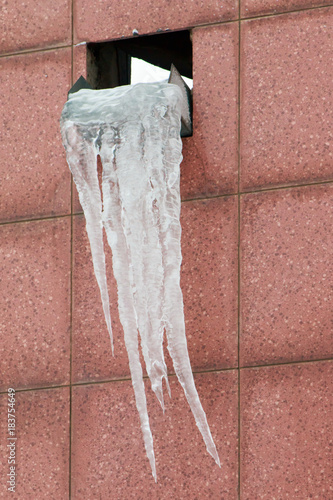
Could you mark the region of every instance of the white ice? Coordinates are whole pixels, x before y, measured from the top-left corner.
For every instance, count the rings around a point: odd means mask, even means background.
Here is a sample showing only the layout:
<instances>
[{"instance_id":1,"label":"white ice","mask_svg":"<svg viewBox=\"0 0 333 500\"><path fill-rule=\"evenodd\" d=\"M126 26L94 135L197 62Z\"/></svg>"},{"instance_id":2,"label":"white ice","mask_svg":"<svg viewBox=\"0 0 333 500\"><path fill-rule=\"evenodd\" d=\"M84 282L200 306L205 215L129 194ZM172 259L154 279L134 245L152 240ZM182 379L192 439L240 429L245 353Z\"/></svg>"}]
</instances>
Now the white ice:
<instances>
[{"instance_id":1,"label":"white ice","mask_svg":"<svg viewBox=\"0 0 333 500\"><path fill-rule=\"evenodd\" d=\"M61 115L61 132L69 166L72 172L86 220L86 227L91 247L94 269L100 290L105 318L112 342L112 335L103 243L103 226L112 251L113 271L117 282L119 315L123 328L136 404L139 413L146 452L156 481L156 472L152 433L150 429L142 371L139 355L139 334L146 368L152 387L164 411L163 378L170 393L163 351L163 336L166 331L167 344L178 379L182 386L208 451L220 466L219 458L194 382L187 347L180 277L181 256L180 195L179 183L182 145L180 135L181 111L184 107L183 97L178 85L162 83L146 83L103 90L82 90L70 95ZM103 204L97 173L97 155L100 155L103 167L102 180Z\"/></svg>"}]
</instances>

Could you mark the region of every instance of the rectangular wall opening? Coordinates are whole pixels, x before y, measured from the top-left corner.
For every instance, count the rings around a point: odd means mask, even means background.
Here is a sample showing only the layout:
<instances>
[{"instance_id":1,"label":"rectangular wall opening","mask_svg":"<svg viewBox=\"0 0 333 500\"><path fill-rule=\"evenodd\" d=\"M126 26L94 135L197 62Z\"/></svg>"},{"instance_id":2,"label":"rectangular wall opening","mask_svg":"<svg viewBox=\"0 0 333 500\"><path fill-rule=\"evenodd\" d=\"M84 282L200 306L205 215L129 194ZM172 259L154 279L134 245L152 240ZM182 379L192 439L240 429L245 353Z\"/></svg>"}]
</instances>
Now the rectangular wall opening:
<instances>
[{"instance_id":1,"label":"rectangular wall opening","mask_svg":"<svg viewBox=\"0 0 333 500\"><path fill-rule=\"evenodd\" d=\"M113 88L118 86L142 82L160 81L168 78L171 64L174 64L190 88L192 88L192 44L189 30L170 32L153 35L141 36L115 41L87 44L87 80L93 89Z\"/></svg>"}]
</instances>

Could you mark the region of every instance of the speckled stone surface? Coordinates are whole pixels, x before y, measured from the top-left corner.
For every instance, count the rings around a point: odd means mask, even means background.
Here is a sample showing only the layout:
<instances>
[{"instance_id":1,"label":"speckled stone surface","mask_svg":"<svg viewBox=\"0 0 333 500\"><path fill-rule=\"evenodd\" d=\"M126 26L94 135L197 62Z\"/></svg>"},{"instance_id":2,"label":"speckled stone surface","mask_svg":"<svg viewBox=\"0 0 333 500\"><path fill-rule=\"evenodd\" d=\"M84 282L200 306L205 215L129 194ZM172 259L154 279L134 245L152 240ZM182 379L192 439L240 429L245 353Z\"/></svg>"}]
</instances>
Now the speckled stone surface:
<instances>
[{"instance_id":1,"label":"speckled stone surface","mask_svg":"<svg viewBox=\"0 0 333 500\"><path fill-rule=\"evenodd\" d=\"M333 185L324 185L289 189L267 193L243 195L241 202L241 315L240 356L242 365L252 365L279 362L327 358L333 356L333 314L332 310L333 292Z\"/></svg>"},{"instance_id":2,"label":"speckled stone surface","mask_svg":"<svg viewBox=\"0 0 333 500\"><path fill-rule=\"evenodd\" d=\"M280 1L272 0L243 0L241 3L241 17L250 17L260 15L277 13L310 8L318 6L323 6L331 4L331 0L278 0Z\"/></svg>"},{"instance_id":3,"label":"speckled stone surface","mask_svg":"<svg viewBox=\"0 0 333 500\"><path fill-rule=\"evenodd\" d=\"M83 41L103 41L124 36L129 37L133 35L133 30L137 30L139 34L155 33L160 30L164 31L170 29L183 29L189 27L231 19L235 19L238 15L238 0L227 0L223 3L216 0L208 0L201 2L194 0L186 0L182 1L176 0L161 0L157 1L151 0L133 0L129 2L125 0L119 0L116 6L103 0L97 0L93 3L89 0L74 0L74 39L75 43Z\"/></svg>"},{"instance_id":4,"label":"speckled stone surface","mask_svg":"<svg viewBox=\"0 0 333 500\"><path fill-rule=\"evenodd\" d=\"M171 380L172 399L166 398L166 410L164 416L157 400L147 384L146 389L150 421L154 442L158 481L155 484L145 453L137 410L135 404L133 389L130 382L116 382L99 385L75 387L73 391L72 422L73 439L72 444L72 500L104 498L111 500L132 498L137 500L150 499L169 499L222 498L226 500L237 500L237 371L229 371L222 373L195 375L196 384L221 460L221 470L207 452L181 387L174 376Z\"/></svg>"},{"instance_id":5,"label":"speckled stone surface","mask_svg":"<svg viewBox=\"0 0 333 500\"><path fill-rule=\"evenodd\" d=\"M242 23L241 46L241 103L241 189L246 190L251 188L326 180L333 179L333 153L332 149L333 125L333 67L332 62L333 40L332 30L333 18L333 8L290 14Z\"/></svg>"},{"instance_id":6,"label":"speckled stone surface","mask_svg":"<svg viewBox=\"0 0 333 500\"><path fill-rule=\"evenodd\" d=\"M182 214L181 218L182 232L182 250L183 258L181 274L181 285L184 297L184 310L189 353L193 370L214 369L237 366L237 305L238 297L237 270L238 218L237 196L206 201L186 202L182 204Z\"/></svg>"},{"instance_id":7,"label":"speckled stone surface","mask_svg":"<svg viewBox=\"0 0 333 500\"><path fill-rule=\"evenodd\" d=\"M289 366L259 368L242 370L241 375L241 500L266 499L288 499L299 500L310 499L331 500L333 490L333 451L332 446L333 424L333 362L329 361Z\"/></svg>"},{"instance_id":8,"label":"speckled stone surface","mask_svg":"<svg viewBox=\"0 0 333 500\"><path fill-rule=\"evenodd\" d=\"M228 197L217 200L189 202L183 203L181 219L182 229L182 246L183 260L181 274L181 285L184 295L184 307L188 348L193 370L213 369L237 366L237 197ZM111 252L105 241L107 269L113 327L115 351L115 358L112 357L109 337L107 332L98 288L92 265L90 247L86 233L84 216L76 216L74 223L74 299L72 356L74 381L104 380L130 376L123 331L119 321L118 313L116 284L113 278ZM174 372L171 360L166 351L166 358L169 371Z\"/></svg>"},{"instance_id":9,"label":"speckled stone surface","mask_svg":"<svg viewBox=\"0 0 333 500\"><path fill-rule=\"evenodd\" d=\"M237 122L238 56L238 26L234 24L194 29L193 32L193 137L183 139L183 155L184 159L181 165L181 189L182 199L188 199L226 193L237 193L238 165Z\"/></svg>"},{"instance_id":10,"label":"speckled stone surface","mask_svg":"<svg viewBox=\"0 0 333 500\"><path fill-rule=\"evenodd\" d=\"M43 2L36 0L31 0L24 2L14 2L10 0L2 0L0 10L0 53L16 52L23 49L27 49L69 44L71 41L71 4L70 0L59 0L56 2Z\"/></svg>"},{"instance_id":11,"label":"speckled stone surface","mask_svg":"<svg viewBox=\"0 0 333 500\"><path fill-rule=\"evenodd\" d=\"M73 51L73 83L75 83L78 78L82 75L85 78L87 78L87 45L85 44L81 44L83 45L74 46Z\"/></svg>"},{"instance_id":12,"label":"speckled stone surface","mask_svg":"<svg viewBox=\"0 0 333 500\"><path fill-rule=\"evenodd\" d=\"M70 219L63 219L20 223L0 226L0 271L2 292L0 296L0 339L1 377L0 390L6 390L9 384L15 388L41 387L69 383L69 363L70 349L69 344L70 308Z\"/></svg>"},{"instance_id":13,"label":"speckled stone surface","mask_svg":"<svg viewBox=\"0 0 333 500\"><path fill-rule=\"evenodd\" d=\"M17 437L15 453L16 467L16 486L15 493L8 491L6 483L9 465L7 464L8 450L5 444L13 442L8 440L7 405L7 394L0 395L0 447L1 453L0 468L2 480L0 486L0 498L18 500L32 500L41 499L63 500L69 497L69 388L60 388L58 389L22 392L15 394L15 413L16 417L15 436Z\"/></svg>"},{"instance_id":14,"label":"speckled stone surface","mask_svg":"<svg viewBox=\"0 0 333 500\"><path fill-rule=\"evenodd\" d=\"M70 213L70 173L66 164L64 151L61 141L59 118L70 87L70 75L71 53L70 49L60 49L39 53L0 58L0 82L2 97L2 110L0 120L0 181L1 187L0 210L0 221L7 221Z\"/></svg>"}]
</instances>

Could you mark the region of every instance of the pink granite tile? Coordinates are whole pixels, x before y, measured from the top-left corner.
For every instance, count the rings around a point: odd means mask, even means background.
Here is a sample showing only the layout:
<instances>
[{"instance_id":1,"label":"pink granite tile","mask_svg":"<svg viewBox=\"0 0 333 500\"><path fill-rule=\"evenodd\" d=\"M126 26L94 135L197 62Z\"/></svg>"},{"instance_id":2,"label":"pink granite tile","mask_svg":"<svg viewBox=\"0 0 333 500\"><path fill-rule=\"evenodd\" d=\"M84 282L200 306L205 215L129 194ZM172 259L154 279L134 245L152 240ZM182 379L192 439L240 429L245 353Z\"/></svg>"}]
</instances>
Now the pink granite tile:
<instances>
[{"instance_id":1,"label":"pink granite tile","mask_svg":"<svg viewBox=\"0 0 333 500\"><path fill-rule=\"evenodd\" d=\"M227 0L223 3L216 0L209 0L202 3L195 0L185 0L181 2L177 0L162 0L156 1L150 0L140 1L136 0L129 2L125 0L119 0L115 9L112 4L103 0L98 0L93 3L89 0L74 0L74 34L75 42L88 41L104 41L117 38L132 36L133 30L137 30L140 35L162 31L178 29L237 18L238 14L238 2L234 0Z\"/></svg>"},{"instance_id":2,"label":"pink granite tile","mask_svg":"<svg viewBox=\"0 0 333 500\"><path fill-rule=\"evenodd\" d=\"M73 437L72 446L72 499L86 499L107 498L111 500L121 498L152 499L219 498L237 500L237 371L230 371L222 373L201 374L195 377L196 384L221 460L221 470L207 452L181 388L175 377L171 378L172 399L167 398L165 415L147 384L148 409L154 442L158 481L154 482L145 453L137 410L130 381L78 387L73 389L72 424Z\"/></svg>"},{"instance_id":3,"label":"pink granite tile","mask_svg":"<svg viewBox=\"0 0 333 500\"><path fill-rule=\"evenodd\" d=\"M184 295L185 315L188 347L193 369L198 370L237 366L237 201L235 196L207 201L188 202L183 204L181 221L183 230L182 237L183 260L181 278L181 284ZM115 359L111 354L109 337L107 332L98 288L92 265L90 248L86 233L84 216L76 216L74 223L75 256L74 265L73 359L73 376L75 381L104 380L129 376L128 360L123 338L123 331L118 318L116 284L113 277L111 253L105 241L107 268L115 344ZM174 372L172 363L166 352L169 371Z\"/></svg>"},{"instance_id":4,"label":"pink granite tile","mask_svg":"<svg viewBox=\"0 0 333 500\"><path fill-rule=\"evenodd\" d=\"M70 219L59 219L4 225L0 226L0 271L2 291L0 298L0 344L1 370L2 374L0 387L3 391L10 385L15 388L40 387L48 385L58 385L69 382L70 277Z\"/></svg>"},{"instance_id":5,"label":"pink granite tile","mask_svg":"<svg viewBox=\"0 0 333 500\"><path fill-rule=\"evenodd\" d=\"M84 44L80 45L74 46L73 51L73 84L75 83L78 78L82 75L85 78L87 78L87 48L86 44Z\"/></svg>"},{"instance_id":6,"label":"pink granite tile","mask_svg":"<svg viewBox=\"0 0 333 500\"><path fill-rule=\"evenodd\" d=\"M322 9L251 21L242 23L241 72L242 89L241 97L241 186L244 191L252 188L327 180L333 178L333 158L332 147L333 125L333 66L331 62L333 43L331 28L333 21L333 9Z\"/></svg>"},{"instance_id":7,"label":"pink granite tile","mask_svg":"<svg viewBox=\"0 0 333 500\"><path fill-rule=\"evenodd\" d=\"M328 500L332 498L333 486L333 451L332 446L333 424L333 362L317 362L306 364L241 370L241 500L265 499L289 499L297 500L312 499Z\"/></svg>"},{"instance_id":8,"label":"pink granite tile","mask_svg":"<svg viewBox=\"0 0 333 500\"><path fill-rule=\"evenodd\" d=\"M30 0L27 2L15 2L3 0L0 12L0 53L16 52L20 50L27 49L69 44L71 41L71 4L70 0L59 0L53 3L47 2L41 2L37 0Z\"/></svg>"},{"instance_id":9,"label":"pink granite tile","mask_svg":"<svg viewBox=\"0 0 333 500\"><path fill-rule=\"evenodd\" d=\"M240 357L242 365L317 359L331 357L333 353L333 314L332 310L333 290L333 185L323 185L284 190L267 193L243 195L241 208L241 314Z\"/></svg>"},{"instance_id":10,"label":"pink granite tile","mask_svg":"<svg viewBox=\"0 0 333 500\"><path fill-rule=\"evenodd\" d=\"M0 181L2 195L0 201L0 220L5 221L70 213L70 173L65 161L65 156L60 134L59 119L70 86L71 64L71 49L59 49L52 51L1 58L0 63L0 83L3 97L0 124L2 132L0 139Z\"/></svg>"},{"instance_id":11,"label":"pink granite tile","mask_svg":"<svg viewBox=\"0 0 333 500\"><path fill-rule=\"evenodd\" d=\"M181 220L182 228L182 249L183 259L181 275L181 284L184 296L184 307L189 353L193 370L214 369L225 367L235 367L237 363L237 312L238 290L237 281L238 269L238 227L237 197L227 197L205 201L200 201L183 203Z\"/></svg>"},{"instance_id":12,"label":"pink granite tile","mask_svg":"<svg viewBox=\"0 0 333 500\"><path fill-rule=\"evenodd\" d=\"M331 0L282 0L278 1L270 0L243 0L241 3L241 17L249 17L267 14L270 14L295 10L311 8L319 6L323 6L331 4Z\"/></svg>"},{"instance_id":13,"label":"pink granite tile","mask_svg":"<svg viewBox=\"0 0 333 500\"><path fill-rule=\"evenodd\" d=\"M238 73L238 26L234 24L195 29L193 35L193 137L183 139L183 153L184 159L181 165L181 188L182 198L186 199L226 193L235 193L237 189L238 167L237 103Z\"/></svg>"},{"instance_id":14,"label":"pink granite tile","mask_svg":"<svg viewBox=\"0 0 333 500\"><path fill-rule=\"evenodd\" d=\"M15 394L15 436L9 436L7 414L9 408L6 394L0 396L0 448L1 452L0 465L1 475L0 498L18 500L32 500L41 499L63 500L69 496L69 388L60 388L59 389L19 392ZM15 450L15 464L16 481L15 493L7 490L7 474L9 474L9 466L14 464L8 464L9 450L7 443L15 443L15 449L13 445L11 459ZM16 440L8 439L16 436Z\"/></svg>"}]
</instances>

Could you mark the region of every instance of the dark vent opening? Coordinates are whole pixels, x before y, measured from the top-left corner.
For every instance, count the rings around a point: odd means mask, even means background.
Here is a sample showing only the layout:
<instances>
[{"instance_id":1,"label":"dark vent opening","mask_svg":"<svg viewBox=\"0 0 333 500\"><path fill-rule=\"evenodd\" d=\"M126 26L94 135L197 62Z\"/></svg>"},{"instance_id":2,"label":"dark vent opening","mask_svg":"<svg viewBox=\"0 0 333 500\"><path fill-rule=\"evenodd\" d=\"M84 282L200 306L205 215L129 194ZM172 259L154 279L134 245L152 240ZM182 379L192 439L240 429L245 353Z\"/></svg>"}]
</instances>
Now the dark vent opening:
<instances>
[{"instance_id":1,"label":"dark vent opening","mask_svg":"<svg viewBox=\"0 0 333 500\"><path fill-rule=\"evenodd\" d=\"M87 80L93 89L99 89L112 88L131 83L131 61L132 57L143 60L158 67L169 71L172 63L174 64L183 77L192 78L192 45L190 31L185 31L171 32L145 36L137 36L132 38L109 42L91 43L87 44Z\"/></svg>"}]
</instances>

